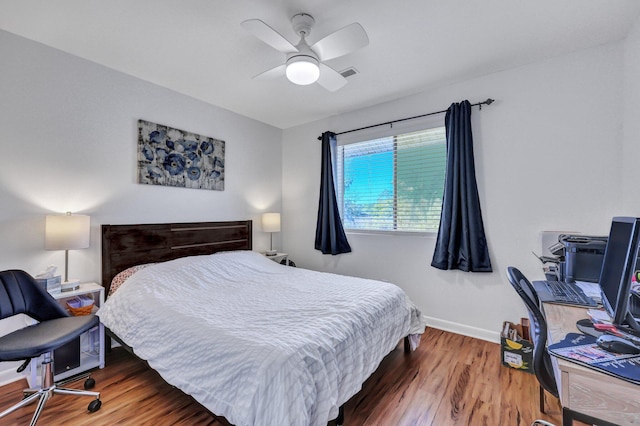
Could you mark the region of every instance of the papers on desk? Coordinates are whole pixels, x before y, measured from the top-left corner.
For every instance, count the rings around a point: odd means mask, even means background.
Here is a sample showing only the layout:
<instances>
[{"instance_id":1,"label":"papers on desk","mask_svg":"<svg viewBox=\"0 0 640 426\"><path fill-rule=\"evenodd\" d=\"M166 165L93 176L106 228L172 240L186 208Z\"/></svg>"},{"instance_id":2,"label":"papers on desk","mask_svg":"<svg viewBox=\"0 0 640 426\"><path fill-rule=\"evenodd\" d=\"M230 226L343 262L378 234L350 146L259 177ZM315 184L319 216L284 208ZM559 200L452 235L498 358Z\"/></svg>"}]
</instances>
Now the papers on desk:
<instances>
[{"instance_id":1,"label":"papers on desk","mask_svg":"<svg viewBox=\"0 0 640 426\"><path fill-rule=\"evenodd\" d=\"M596 338L587 335L575 333L568 333L564 340L548 346L548 351L551 355L568 360L636 384L640 384L640 355L618 354L606 351L598 347L596 343Z\"/></svg>"},{"instance_id":2,"label":"papers on desk","mask_svg":"<svg viewBox=\"0 0 640 426\"><path fill-rule=\"evenodd\" d=\"M576 285L577 285L582 289L586 296L590 297L597 303L602 304L601 299L601 289L599 284L590 282L580 281L575 281Z\"/></svg>"},{"instance_id":3,"label":"papers on desk","mask_svg":"<svg viewBox=\"0 0 640 426\"><path fill-rule=\"evenodd\" d=\"M587 314L593 323L606 324L610 324L612 320L608 313L603 309L587 309Z\"/></svg>"}]
</instances>

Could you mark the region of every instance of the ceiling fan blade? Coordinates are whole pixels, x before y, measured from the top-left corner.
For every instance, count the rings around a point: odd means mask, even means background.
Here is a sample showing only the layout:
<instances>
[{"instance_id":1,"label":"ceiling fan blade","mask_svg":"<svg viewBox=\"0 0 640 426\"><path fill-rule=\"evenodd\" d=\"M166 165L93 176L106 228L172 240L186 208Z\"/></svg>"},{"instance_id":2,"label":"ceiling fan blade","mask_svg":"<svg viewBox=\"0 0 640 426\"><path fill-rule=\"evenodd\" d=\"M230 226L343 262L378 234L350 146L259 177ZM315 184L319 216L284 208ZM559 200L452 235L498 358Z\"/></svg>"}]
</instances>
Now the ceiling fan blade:
<instances>
[{"instance_id":1,"label":"ceiling fan blade","mask_svg":"<svg viewBox=\"0 0 640 426\"><path fill-rule=\"evenodd\" d=\"M263 72L253 77L253 79L259 80L263 80L270 79L282 76L284 76L286 71L286 64L283 64Z\"/></svg>"},{"instance_id":2,"label":"ceiling fan blade","mask_svg":"<svg viewBox=\"0 0 640 426\"><path fill-rule=\"evenodd\" d=\"M322 63L319 64L320 70L320 75L317 83L324 88L329 91L334 92L346 85L347 81L342 75L330 67Z\"/></svg>"},{"instance_id":3,"label":"ceiling fan blade","mask_svg":"<svg viewBox=\"0 0 640 426\"><path fill-rule=\"evenodd\" d=\"M311 49L319 56L320 60L324 61L336 58L350 53L367 45L369 41L367 34L363 28L359 23L353 23L323 38L311 46Z\"/></svg>"},{"instance_id":4,"label":"ceiling fan blade","mask_svg":"<svg viewBox=\"0 0 640 426\"><path fill-rule=\"evenodd\" d=\"M279 33L262 21L258 19L251 19L242 22L241 25L246 31L252 34L265 43L269 45L277 50L286 54L291 53L298 52L298 49Z\"/></svg>"}]
</instances>

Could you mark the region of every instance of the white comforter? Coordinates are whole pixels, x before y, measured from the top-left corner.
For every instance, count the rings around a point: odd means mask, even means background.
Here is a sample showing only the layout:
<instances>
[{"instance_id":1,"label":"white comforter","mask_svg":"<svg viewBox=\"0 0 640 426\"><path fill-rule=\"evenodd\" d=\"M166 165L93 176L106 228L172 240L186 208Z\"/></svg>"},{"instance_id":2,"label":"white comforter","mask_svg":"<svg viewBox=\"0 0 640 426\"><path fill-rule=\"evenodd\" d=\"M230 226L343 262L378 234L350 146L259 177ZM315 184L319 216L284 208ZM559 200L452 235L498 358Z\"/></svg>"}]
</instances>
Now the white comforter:
<instances>
[{"instance_id":1,"label":"white comforter","mask_svg":"<svg viewBox=\"0 0 640 426\"><path fill-rule=\"evenodd\" d=\"M169 383L189 394L215 414L224 416L235 425L324 425L338 414L338 407L360 390L362 384L404 335L423 333L425 324L423 317L399 287L388 283L313 271L279 265L257 253L246 251L184 258L151 266L136 273L126 281L98 312L101 321L125 342Z\"/></svg>"}]
</instances>

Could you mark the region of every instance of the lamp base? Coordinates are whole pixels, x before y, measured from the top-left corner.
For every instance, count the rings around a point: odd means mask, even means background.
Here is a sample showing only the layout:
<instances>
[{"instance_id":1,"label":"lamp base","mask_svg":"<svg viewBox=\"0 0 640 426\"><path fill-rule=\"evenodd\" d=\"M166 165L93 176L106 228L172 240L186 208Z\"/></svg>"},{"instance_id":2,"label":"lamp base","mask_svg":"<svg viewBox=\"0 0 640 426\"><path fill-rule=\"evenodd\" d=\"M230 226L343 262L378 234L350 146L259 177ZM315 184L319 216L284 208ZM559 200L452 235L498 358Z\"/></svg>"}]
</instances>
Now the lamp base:
<instances>
[{"instance_id":1,"label":"lamp base","mask_svg":"<svg viewBox=\"0 0 640 426\"><path fill-rule=\"evenodd\" d=\"M265 253L266 256L273 256L277 255L277 250L267 250Z\"/></svg>"},{"instance_id":2,"label":"lamp base","mask_svg":"<svg viewBox=\"0 0 640 426\"><path fill-rule=\"evenodd\" d=\"M61 283L60 291L63 292L67 292L71 291L78 290L80 286L80 280L78 279L73 279Z\"/></svg>"}]
</instances>

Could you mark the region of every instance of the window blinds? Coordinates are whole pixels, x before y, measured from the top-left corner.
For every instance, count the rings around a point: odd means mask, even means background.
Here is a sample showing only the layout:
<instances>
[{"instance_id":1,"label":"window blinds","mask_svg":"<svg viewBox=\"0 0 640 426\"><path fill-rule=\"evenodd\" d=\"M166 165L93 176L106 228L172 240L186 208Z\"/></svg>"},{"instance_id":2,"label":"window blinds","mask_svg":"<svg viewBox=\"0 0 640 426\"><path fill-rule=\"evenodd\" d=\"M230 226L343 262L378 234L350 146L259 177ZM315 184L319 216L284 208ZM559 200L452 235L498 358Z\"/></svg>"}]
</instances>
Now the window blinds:
<instances>
[{"instance_id":1,"label":"window blinds","mask_svg":"<svg viewBox=\"0 0 640 426\"><path fill-rule=\"evenodd\" d=\"M445 127L439 127L340 146L337 153L337 179L338 201L342 209L343 224L346 229L396 231L437 231L439 224L445 173L446 149Z\"/></svg>"}]
</instances>

